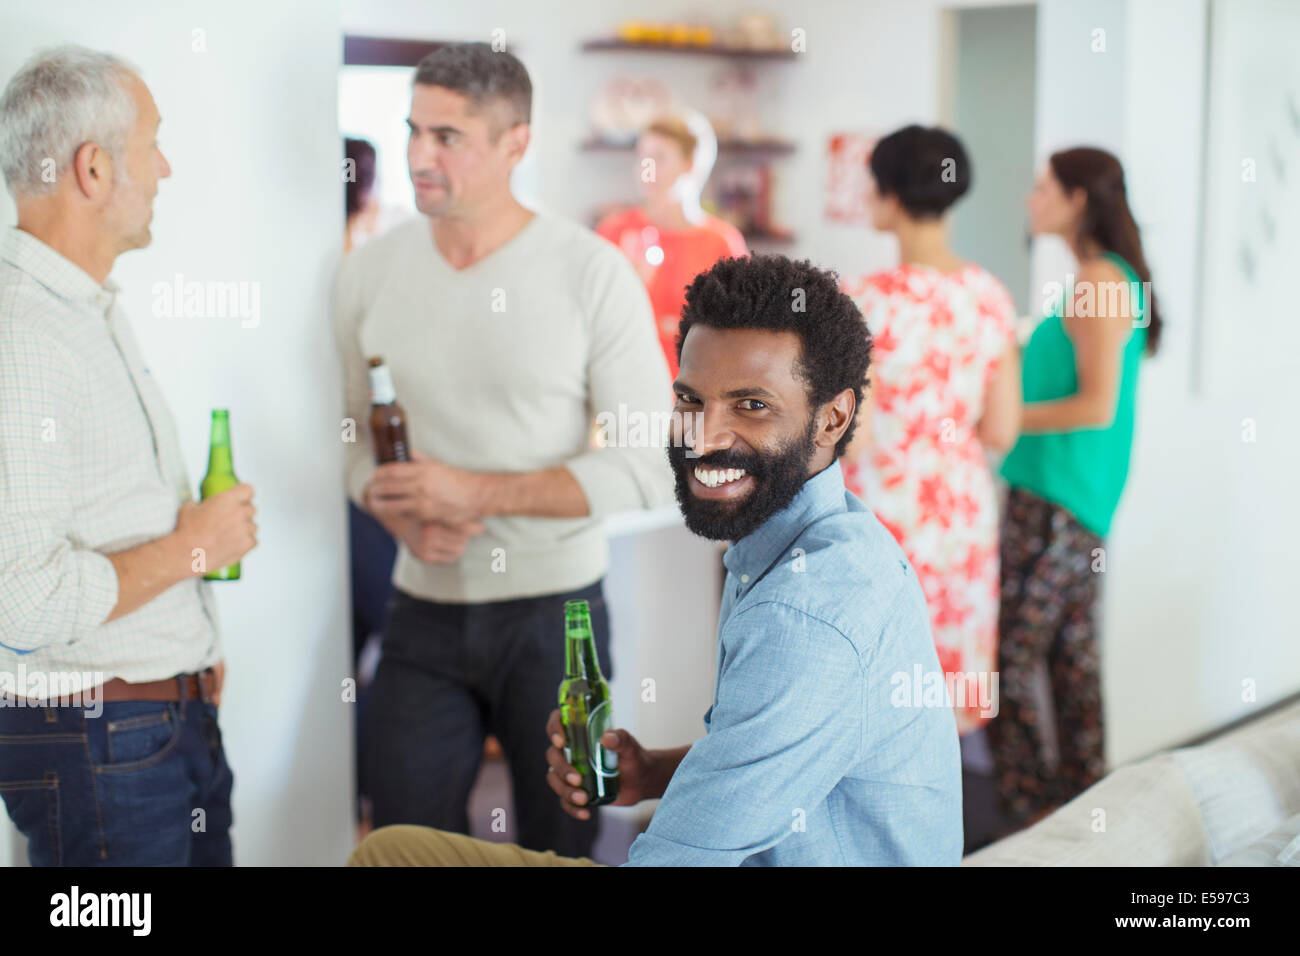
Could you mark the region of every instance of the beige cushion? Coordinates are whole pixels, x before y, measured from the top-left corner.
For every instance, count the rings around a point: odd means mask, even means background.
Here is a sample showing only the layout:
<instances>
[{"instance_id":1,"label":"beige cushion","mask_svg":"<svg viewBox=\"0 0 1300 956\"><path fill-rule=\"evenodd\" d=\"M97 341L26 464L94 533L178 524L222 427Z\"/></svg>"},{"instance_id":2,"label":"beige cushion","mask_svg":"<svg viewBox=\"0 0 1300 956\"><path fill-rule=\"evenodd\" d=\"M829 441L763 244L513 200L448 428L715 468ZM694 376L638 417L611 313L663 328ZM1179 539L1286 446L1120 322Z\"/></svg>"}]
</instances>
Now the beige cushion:
<instances>
[{"instance_id":1,"label":"beige cushion","mask_svg":"<svg viewBox=\"0 0 1300 956\"><path fill-rule=\"evenodd\" d=\"M1173 752L1200 809L1212 864L1217 862L1272 831L1300 811L1300 705L1259 720L1200 747Z\"/></svg>"},{"instance_id":2,"label":"beige cushion","mask_svg":"<svg viewBox=\"0 0 1300 956\"><path fill-rule=\"evenodd\" d=\"M1220 866L1273 866L1300 867L1300 814L1296 814L1280 827L1249 846L1234 853L1220 862Z\"/></svg>"},{"instance_id":3,"label":"beige cushion","mask_svg":"<svg viewBox=\"0 0 1300 956\"><path fill-rule=\"evenodd\" d=\"M965 857L963 866L1200 866L1209 862L1198 810L1181 772L1169 754L1160 754L1139 763L1119 768L1036 825Z\"/></svg>"},{"instance_id":4,"label":"beige cushion","mask_svg":"<svg viewBox=\"0 0 1300 956\"><path fill-rule=\"evenodd\" d=\"M1041 822L966 857L962 865L978 866L1097 865L1136 866L1198 866L1214 864L1278 828L1300 811L1300 708L1298 704L1247 725L1205 745L1157 755L1116 770Z\"/></svg>"}]
</instances>

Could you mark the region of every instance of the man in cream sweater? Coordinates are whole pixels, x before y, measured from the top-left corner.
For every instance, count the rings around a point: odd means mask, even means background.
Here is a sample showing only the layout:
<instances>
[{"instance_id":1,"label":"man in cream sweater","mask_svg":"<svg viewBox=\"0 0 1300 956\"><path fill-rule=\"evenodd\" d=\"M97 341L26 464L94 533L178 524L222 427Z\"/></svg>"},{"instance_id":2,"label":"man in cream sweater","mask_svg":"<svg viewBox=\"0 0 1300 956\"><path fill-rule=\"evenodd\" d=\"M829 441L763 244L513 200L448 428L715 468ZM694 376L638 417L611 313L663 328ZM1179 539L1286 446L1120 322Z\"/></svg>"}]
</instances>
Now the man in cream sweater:
<instances>
[{"instance_id":1,"label":"man in cream sweater","mask_svg":"<svg viewBox=\"0 0 1300 956\"><path fill-rule=\"evenodd\" d=\"M526 847L589 856L596 824L565 815L548 787L544 732L563 670L563 604L578 597L589 600L599 652L607 674L612 670L602 583L608 556L600 519L611 512L655 506L672 501L672 477L659 447L624 447L617 434L603 447L592 447L592 420L603 412L619 422L671 409L670 383L643 286L617 249L575 224L526 210L511 195L508 177L530 142L531 83L518 59L483 44L452 44L429 55L416 67L409 120L408 164L421 217L346 256L334 284L334 322L345 375L347 415L356 422L356 442L348 446L347 492L400 540L392 612L361 743L363 769L377 826L411 823L468 833L467 802L488 732L499 738L510 765L516 817L505 820L508 837ZM414 461L375 467L368 422L367 357L383 356L407 416Z\"/></svg>"}]
</instances>

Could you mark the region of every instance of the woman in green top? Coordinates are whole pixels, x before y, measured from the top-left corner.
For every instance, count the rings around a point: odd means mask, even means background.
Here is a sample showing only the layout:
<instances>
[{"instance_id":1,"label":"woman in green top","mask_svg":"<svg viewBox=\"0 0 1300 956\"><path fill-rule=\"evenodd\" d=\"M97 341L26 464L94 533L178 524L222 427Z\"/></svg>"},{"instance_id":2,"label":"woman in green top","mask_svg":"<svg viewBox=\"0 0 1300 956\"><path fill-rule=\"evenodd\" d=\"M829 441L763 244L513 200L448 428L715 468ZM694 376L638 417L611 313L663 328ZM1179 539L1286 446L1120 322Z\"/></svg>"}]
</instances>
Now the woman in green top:
<instances>
[{"instance_id":1,"label":"woman in green top","mask_svg":"<svg viewBox=\"0 0 1300 956\"><path fill-rule=\"evenodd\" d=\"M1051 296L1048 312L1023 350L1023 432L1001 467L1010 488L1001 531L1001 605L999 619L999 715L988 725L1003 810L1015 826L1032 821L1081 792L1104 774L1099 658L1095 620L1099 574L1106 567L1103 543L1128 473L1140 357L1157 349L1161 328L1138 230L1128 205L1122 167L1115 157L1100 149L1078 148L1053 154L1027 200L1032 233L1061 235L1077 258L1077 271L1065 289ZM1046 734L1034 684L1042 661L1048 664L1059 762L1054 775L1046 758Z\"/></svg>"}]
</instances>

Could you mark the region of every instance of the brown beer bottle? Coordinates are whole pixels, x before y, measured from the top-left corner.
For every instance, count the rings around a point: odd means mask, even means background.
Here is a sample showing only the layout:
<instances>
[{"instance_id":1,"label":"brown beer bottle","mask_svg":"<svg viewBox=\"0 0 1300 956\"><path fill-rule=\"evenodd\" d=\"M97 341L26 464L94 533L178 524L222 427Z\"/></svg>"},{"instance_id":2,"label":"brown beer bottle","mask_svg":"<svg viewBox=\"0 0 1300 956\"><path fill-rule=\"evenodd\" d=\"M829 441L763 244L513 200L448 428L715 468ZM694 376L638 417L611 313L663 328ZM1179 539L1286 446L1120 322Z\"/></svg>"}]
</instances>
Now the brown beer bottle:
<instances>
[{"instance_id":1,"label":"brown beer bottle","mask_svg":"<svg viewBox=\"0 0 1300 956\"><path fill-rule=\"evenodd\" d=\"M404 409L397 403L391 373L381 357L371 357L369 361L369 374L371 397L370 427L374 442L377 464L411 461L409 450Z\"/></svg>"}]
</instances>

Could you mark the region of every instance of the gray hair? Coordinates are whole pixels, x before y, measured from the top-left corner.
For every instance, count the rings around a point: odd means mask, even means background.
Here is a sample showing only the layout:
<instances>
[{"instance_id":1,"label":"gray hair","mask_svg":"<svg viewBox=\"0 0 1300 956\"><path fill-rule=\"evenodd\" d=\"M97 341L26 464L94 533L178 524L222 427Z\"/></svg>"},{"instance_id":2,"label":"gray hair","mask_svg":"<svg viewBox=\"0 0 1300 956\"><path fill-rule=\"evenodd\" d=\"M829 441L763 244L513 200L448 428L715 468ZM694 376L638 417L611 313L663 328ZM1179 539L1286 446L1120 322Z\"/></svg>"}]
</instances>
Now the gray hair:
<instances>
[{"instance_id":1,"label":"gray hair","mask_svg":"<svg viewBox=\"0 0 1300 956\"><path fill-rule=\"evenodd\" d=\"M13 76L0 98L0 169L13 196L40 196L56 190L58 179L69 169L79 148L88 141L98 144L116 161L124 152L126 136L138 117L135 101L123 82L127 75L139 73L134 66L112 55L72 45L66 45L38 52ZM115 163L120 176L125 166Z\"/></svg>"},{"instance_id":2,"label":"gray hair","mask_svg":"<svg viewBox=\"0 0 1300 956\"><path fill-rule=\"evenodd\" d=\"M530 122L532 95L531 81L524 64L508 51L496 51L487 42L468 43L448 43L425 56L416 67L413 83L440 86L464 95L471 102L473 111L479 111L494 101L506 103L510 124L525 124ZM496 130L492 134L494 140L505 130Z\"/></svg>"}]
</instances>

